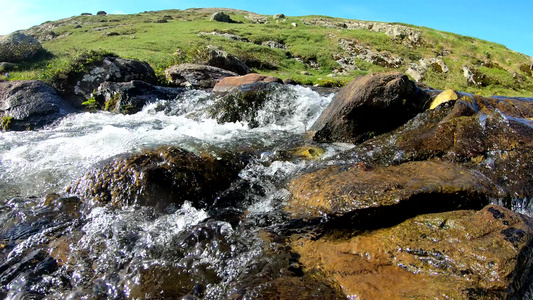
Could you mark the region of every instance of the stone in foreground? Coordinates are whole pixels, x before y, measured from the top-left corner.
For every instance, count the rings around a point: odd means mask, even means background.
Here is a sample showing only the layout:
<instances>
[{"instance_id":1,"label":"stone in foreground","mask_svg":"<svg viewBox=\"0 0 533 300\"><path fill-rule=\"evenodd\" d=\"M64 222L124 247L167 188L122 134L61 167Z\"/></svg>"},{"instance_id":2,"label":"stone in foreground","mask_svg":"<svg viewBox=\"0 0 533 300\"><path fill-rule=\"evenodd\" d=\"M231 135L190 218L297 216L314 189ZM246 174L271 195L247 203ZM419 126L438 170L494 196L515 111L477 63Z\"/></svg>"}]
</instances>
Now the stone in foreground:
<instances>
[{"instance_id":1,"label":"stone in foreground","mask_svg":"<svg viewBox=\"0 0 533 300\"><path fill-rule=\"evenodd\" d=\"M447 162L431 161L405 163L397 166L370 168L363 164L356 164L352 166L333 166L303 175L293 180L289 185L292 197L285 209L295 218L318 218L323 216L348 218L359 225L365 227L377 222L380 227L385 223L408 218L421 213L439 212L449 210L480 208L488 204L490 198L497 193L491 181L480 173Z\"/></svg>"},{"instance_id":2,"label":"stone in foreground","mask_svg":"<svg viewBox=\"0 0 533 300\"><path fill-rule=\"evenodd\" d=\"M323 271L327 277L336 280L349 299L520 299L529 279L532 260L533 219L498 206L488 206L479 211L458 211L418 216L395 226L344 238L332 235L327 235L315 240L308 238L294 239L292 245L294 251L300 255L300 261L304 266L304 272Z\"/></svg>"},{"instance_id":3,"label":"stone in foreground","mask_svg":"<svg viewBox=\"0 0 533 300\"><path fill-rule=\"evenodd\" d=\"M124 207L135 204L163 209L172 204L180 205L185 201L191 201L196 207L205 207L213 202L217 194L229 187L231 183L237 176L239 170L229 161L208 156L199 156L180 148L172 147L162 147L137 154L116 158L101 168L91 171L67 188L67 192L79 195L86 201L92 201L105 204L110 202L113 206Z\"/></svg>"}]
</instances>

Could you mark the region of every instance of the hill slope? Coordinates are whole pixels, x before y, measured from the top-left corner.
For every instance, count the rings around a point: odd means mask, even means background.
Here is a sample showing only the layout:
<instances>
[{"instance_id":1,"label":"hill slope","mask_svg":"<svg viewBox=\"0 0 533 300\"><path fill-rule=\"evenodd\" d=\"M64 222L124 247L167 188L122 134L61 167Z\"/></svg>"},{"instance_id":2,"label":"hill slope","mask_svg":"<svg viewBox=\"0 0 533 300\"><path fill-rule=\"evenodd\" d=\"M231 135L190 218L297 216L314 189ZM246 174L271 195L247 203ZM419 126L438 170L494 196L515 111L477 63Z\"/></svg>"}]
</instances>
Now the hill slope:
<instances>
[{"instance_id":1,"label":"hill slope","mask_svg":"<svg viewBox=\"0 0 533 300\"><path fill-rule=\"evenodd\" d=\"M394 71L405 72L414 79L439 89L448 88L487 95L499 94L513 96L530 96L533 91L532 58L508 49L503 45L455 34L410 25L350 20L319 16L290 17L278 16L267 16L238 10L210 8L148 12L133 15L79 16L47 23L29 29L25 33L36 37L52 55L47 59L21 65L21 72L12 73L15 78L41 78L53 69L61 68L65 60L86 49L109 51L123 57L147 61L160 75L171 65L186 62L200 62L207 46L212 45L222 49L238 57L256 72L273 75L283 78L291 78L304 84L341 85L358 75L377 72ZM231 16L232 23L211 21L211 15L217 11L223 11Z\"/></svg>"}]
</instances>

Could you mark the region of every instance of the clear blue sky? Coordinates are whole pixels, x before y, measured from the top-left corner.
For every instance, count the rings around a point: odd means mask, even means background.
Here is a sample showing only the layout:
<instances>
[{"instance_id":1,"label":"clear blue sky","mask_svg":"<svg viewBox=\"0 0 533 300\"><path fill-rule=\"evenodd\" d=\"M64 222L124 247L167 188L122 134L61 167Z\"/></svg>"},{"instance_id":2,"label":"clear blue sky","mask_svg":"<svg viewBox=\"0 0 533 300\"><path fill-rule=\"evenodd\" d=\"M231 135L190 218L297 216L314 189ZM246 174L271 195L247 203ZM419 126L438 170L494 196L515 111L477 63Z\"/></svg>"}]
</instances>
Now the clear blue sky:
<instances>
[{"instance_id":1,"label":"clear blue sky","mask_svg":"<svg viewBox=\"0 0 533 300\"><path fill-rule=\"evenodd\" d=\"M310 0L302 1L272 0L266 1L240 0L212 1L122 0L70 1L52 0L0 0L0 35L9 33L19 29L24 29L52 20L57 20L86 12L95 13L101 9L109 13L136 13L148 10L183 9L194 7L223 7L241 9L263 14L283 13L288 16L319 15L364 20L407 23L479 38L502 44L513 50L533 56L533 32L530 19L533 12L533 0L456 0L444 1L422 0L350 0L323 1Z\"/></svg>"}]
</instances>

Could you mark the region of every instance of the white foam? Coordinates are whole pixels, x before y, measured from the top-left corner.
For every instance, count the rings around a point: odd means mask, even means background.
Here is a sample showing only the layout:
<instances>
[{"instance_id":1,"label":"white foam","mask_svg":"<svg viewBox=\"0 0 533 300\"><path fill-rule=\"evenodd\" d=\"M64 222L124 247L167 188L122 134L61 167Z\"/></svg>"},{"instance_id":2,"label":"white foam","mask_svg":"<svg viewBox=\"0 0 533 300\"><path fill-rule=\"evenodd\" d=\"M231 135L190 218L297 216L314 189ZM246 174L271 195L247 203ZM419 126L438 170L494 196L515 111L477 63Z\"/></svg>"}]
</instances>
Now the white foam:
<instances>
[{"instance_id":1,"label":"white foam","mask_svg":"<svg viewBox=\"0 0 533 300\"><path fill-rule=\"evenodd\" d=\"M164 145L174 145L193 151L201 151L214 147L224 148L237 144L255 145L259 144L268 145L279 136L303 132L318 116L332 97L322 97L308 88L298 87L291 87L288 93L279 93L274 95L275 101L270 101L259 115L262 121L260 128L250 129L247 124L242 122L218 124L216 120L206 117L206 108L213 103L209 93L200 91L191 91L184 94L176 101L162 101L148 105L141 111L132 115L125 115L106 112L72 114L66 117L56 124L43 130L22 132L0 132L0 179L6 184L17 185L22 197L60 191L65 185L85 173L95 164L122 153L130 153L146 148ZM282 117L278 111L286 112Z\"/></svg>"}]
</instances>

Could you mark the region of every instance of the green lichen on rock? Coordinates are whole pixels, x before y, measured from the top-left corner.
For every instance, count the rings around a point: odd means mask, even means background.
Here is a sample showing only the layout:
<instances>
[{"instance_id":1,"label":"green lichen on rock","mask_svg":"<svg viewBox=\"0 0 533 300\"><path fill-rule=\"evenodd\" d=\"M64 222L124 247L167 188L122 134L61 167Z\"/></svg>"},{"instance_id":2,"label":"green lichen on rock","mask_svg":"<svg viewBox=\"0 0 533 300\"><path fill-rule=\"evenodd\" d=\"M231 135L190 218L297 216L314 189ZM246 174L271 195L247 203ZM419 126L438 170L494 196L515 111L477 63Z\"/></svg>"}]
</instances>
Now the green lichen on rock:
<instances>
[{"instance_id":1,"label":"green lichen on rock","mask_svg":"<svg viewBox=\"0 0 533 300\"><path fill-rule=\"evenodd\" d=\"M5 131L9 130L10 126L14 119L12 116L3 116L2 119L1 126L4 131Z\"/></svg>"}]
</instances>

